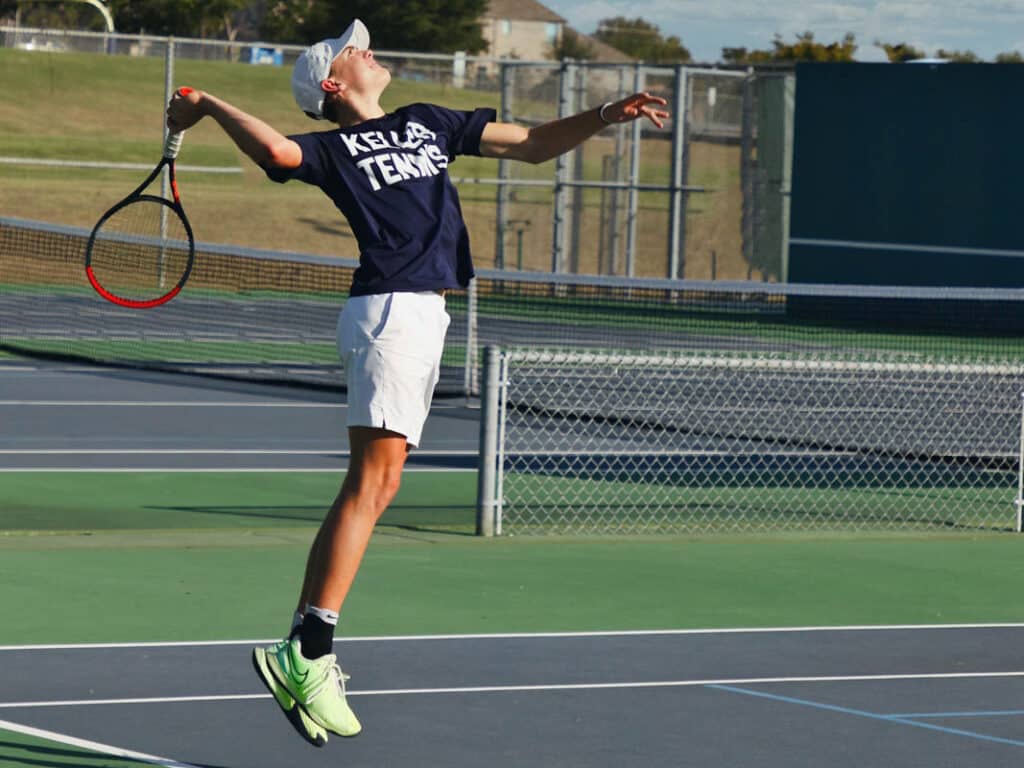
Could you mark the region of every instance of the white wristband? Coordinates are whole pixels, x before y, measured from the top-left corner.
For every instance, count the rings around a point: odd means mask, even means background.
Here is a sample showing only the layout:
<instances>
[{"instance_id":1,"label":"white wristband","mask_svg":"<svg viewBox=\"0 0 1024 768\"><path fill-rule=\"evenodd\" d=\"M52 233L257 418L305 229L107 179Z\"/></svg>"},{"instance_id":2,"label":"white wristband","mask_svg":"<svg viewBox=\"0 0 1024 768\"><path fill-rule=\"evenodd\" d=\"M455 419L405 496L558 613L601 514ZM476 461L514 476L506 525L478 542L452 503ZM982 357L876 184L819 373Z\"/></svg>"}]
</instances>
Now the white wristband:
<instances>
[{"instance_id":1,"label":"white wristband","mask_svg":"<svg viewBox=\"0 0 1024 768\"><path fill-rule=\"evenodd\" d=\"M610 125L612 121L608 120L605 116L605 109L611 106L612 102L605 102L599 109L599 117L602 122L607 125Z\"/></svg>"}]
</instances>

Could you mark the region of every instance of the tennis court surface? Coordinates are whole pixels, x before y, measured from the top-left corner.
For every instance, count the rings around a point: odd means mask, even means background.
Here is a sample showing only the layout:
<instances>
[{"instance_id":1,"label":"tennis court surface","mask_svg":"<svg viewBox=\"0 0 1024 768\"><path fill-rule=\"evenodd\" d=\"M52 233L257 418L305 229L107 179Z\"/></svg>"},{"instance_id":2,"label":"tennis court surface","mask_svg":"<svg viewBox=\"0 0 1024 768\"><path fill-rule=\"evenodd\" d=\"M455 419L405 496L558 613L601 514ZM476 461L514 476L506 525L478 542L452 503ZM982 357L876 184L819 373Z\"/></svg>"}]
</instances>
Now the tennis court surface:
<instances>
[{"instance_id":1,"label":"tennis court surface","mask_svg":"<svg viewBox=\"0 0 1024 768\"><path fill-rule=\"evenodd\" d=\"M1018 766L1024 750L1024 671L1020 651L1024 625L653 632L625 633L388 637L340 640L335 645L343 665L351 672L350 701L364 723L364 732L351 740L335 736L321 751L310 747L293 732L251 671L247 655L254 641L160 645L7 646L0 649L0 765L78 766L152 764L212 768L297 765L396 766L768 766L825 765Z\"/></svg>"},{"instance_id":2,"label":"tennis court surface","mask_svg":"<svg viewBox=\"0 0 1024 768\"><path fill-rule=\"evenodd\" d=\"M336 647L364 733L352 740L333 737L322 751L305 744L288 725L250 668L250 649L286 619L301 558L342 463L343 446L329 443L335 411L325 397L228 389L218 382L14 362L8 366L3 409L20 433L10 436L5 461L31 445L32 472L8 465L3 487L25 507L0 538L0 596L12 620L0 634L0 766L121 767L144 764L212 768L306 765L387 766L565 766L1018 765L1024 750L1024 625L1015 623L1022 605L1011 586L1021 576L1017 537L980 532L973 536L647 537L507 537L489 541L465 535L456 524L471 506L473 487L448 466L410 475L407 516L384 525L373 543ZM686 627L757 627L880 623L893 620L907 623L972 622L972 626L841 629L670 629ZM471 423L454 408L436 413L445 438L472 441ZM168 472L167 460L191 455L200 462L220 455L221 473ZM254 470L266 459L243 451L259 442L283 471L222 475L226 466ZM245 427L262 436L237 455L229 437ZM101 467L73 466L103 446ZM293 471L322 460L324 473ZM132 412L130 434L114 411ZM148 455L149 470L128 466Z\"/></svg>"},{"instance_id":3,"label":"tennis court surface","mask_svg":"<svg viewBox=\"0 0 1024 768\"><path fill-rule=\"evenodd\" d=\"M815 294L769 285L758 292L625 286L602 280L537 288L504 279L481 283L480 296L449 304L457 322L441 382L450 395L472 391L480 344L512 346L498 384L505 421L495 503L504 505L504 536L473 538L479 413L460 397L439 400L400 496L375 535L336 644L365 733L315 751L291 730L250 669L249 649L285 627L308 546L347 459L332 337L337 295L288 284L281 289L196 283L195 304L175 303L145 326L109 324L79 291L52 294L59 317L36 318L27 309L54 288L35 268L6 297L0 342L8 352L58 360L9 360L0 379L0 468L7 514L0 525L0 602L13 620L0 626L0 765L234 767L307 765L386 766L995 766L1019 764L1024 744L1021 577L1019 522L1022 371L1016 293L907 297ZM515 351L548 327L559 327L565 352ZM837 312L855 306L853 329L832 327ZM949 326L983 314L986 332ZM310 283L320 286L321 264L304 260ZM272 259L271 279L291 272ZM877 328L889 311L895 330Z\"/></svg>"}]
</instances>

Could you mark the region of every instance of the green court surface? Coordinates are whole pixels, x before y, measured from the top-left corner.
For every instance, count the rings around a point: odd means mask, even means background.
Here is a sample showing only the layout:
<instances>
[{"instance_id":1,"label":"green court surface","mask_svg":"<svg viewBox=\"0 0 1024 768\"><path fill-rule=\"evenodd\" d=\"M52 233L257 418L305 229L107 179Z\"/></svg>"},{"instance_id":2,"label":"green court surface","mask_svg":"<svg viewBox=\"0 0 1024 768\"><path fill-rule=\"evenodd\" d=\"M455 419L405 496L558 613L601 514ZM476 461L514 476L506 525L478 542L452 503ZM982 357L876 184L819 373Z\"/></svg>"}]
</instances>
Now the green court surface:
<instances>
[{"instance_id":1,"label":"green court surface","mask_svg":"<svg viewBox=\"0 0 1024 768\"><path fill-rule=\"evenodd\" d=\"M140 768L144 766L152 766L152 762L145 762L118 755L105 754L65 743L22 734L0 727L0 766L46 766L56 768Z\"/></svg>"},{"instance_id":2,"label":"green court surface","mask_svg":"<svg viewBox=\"0 0 1024 768\"><path fill-rule=\"evenodd\" d=\"M1024 617L1024 599L1016 586L1024 577L1024 538L1008 533L880 534L778 534L758 536L535 537L477 538L472 533L475 472L408 473L396 504L379 526L343 615L340 632L351 636L781 626L1014 622ZM217 473L2 473L0 495L4 504L0 542L0 604L9 620L0 625L0 644L273 638L287 629L307 550L322 510L332 499L339 478L331 473Z\"/></svg>"},{"instance_id":3,"label":"green court surface","mask_svg":"<svg viewBox=\"0 0 1024 768\"><path fill-rule=\"evenodd\" d=\"M817 530L888 529L1014 531L1017 522L1013 494L1016 472L1009 469L983 473L971 487L964 487L963 477L934 470L930 476L912 481L879 470L873 474L848 472L841 487L833 478L815 479L809 472L782 484L766 471L753 478L734 478L725 473L692 473L689 479L685 472L644 482L613 477L564 477L506 472L504 479L506 499L503 522L510 533L651 530L662 533L730 533L760 531L813 529Z\"/></svg>"},{"instance_id":4,"label":"green court surface","mask_svg":"<svg viewBox=\"0 0 1024 768\"><path fill-rule=\"evenodd\" d=\"M325 472L206 472L184 473L137 472L93 472L7 473L0 475L0 497L5 505L0 532L76 532L156 530L180 531L220 529L231 532L269 528L318 526L338 490L343 474ZM397 498L381 522L388 525L473 532L475 523L476 473L472 472L425 473L407 472Z\"/></svg>"}]
</instances>

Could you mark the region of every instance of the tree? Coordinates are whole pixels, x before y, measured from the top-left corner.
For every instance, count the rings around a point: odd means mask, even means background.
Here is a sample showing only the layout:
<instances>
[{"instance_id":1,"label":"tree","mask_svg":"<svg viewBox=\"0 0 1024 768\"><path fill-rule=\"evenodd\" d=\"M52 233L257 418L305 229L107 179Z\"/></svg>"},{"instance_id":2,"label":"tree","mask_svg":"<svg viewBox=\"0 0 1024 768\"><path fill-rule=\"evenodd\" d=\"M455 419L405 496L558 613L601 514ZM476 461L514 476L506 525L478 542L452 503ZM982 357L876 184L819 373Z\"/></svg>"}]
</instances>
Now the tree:
<instances>
[{"instance_id":1,"label":"tree","mask_svg":"<svg viewBox=\"0 0 1024 768\"><path fill-rule=\"evenodd\" d=\"M750 57L751 53L746 47L723 47L721 57L723 62L731 64L742 64L751 63Z\"/></svg>"},{"instance_id":2,"label":"tree","mask_svg":"<svg viewBox=\"0 0 1024 768\"><path fill-rule=\"evenodd\" d=\"M556 60L571 59L582 61L594 58L594 47L573 30L565 27L561 38L551 45L549 57Z\"/></svg>"},{"instance_id":3,"label":"tree","mask_svg":"<svg viewBox=\"0 0 1024 768\"><path fill-rule=\"evenodd\" d=\"M948 51L943 49L939 49L936 54L937 58L945 59L952 62L961 63L978 63L982 60L976 54L971 51Z\"/></svg>"},{"instance_id":4,"label":"tree","mask_svg":"<svg viewBox=\"0 0 1024 768\"><path fill-rule=\"evenodd\" d=\"M593 37L638 60L656 64L682 63L691 61L691 53L676 36L663 37L658 27L640 18L630 20L622 16L601 20Z\"/></svg>"},{"instance_id":5,"label":"tree","mask_svg":"<svg viewBox=\"0 0 1024 768\"><path fill-rule=\"evenodd\" d=\"M487 48L479 20L488 5L488 0L277 0L269 4L261 28L261 35L268 39L304 44L340 34L352 18L360 18L370 30L373 47L382 49L453 53L458 50L477 54Z\"/></svg>"},{"instance_id":6,"label":"tree","mask_svg":"<svg viewBox=\"0 0 1024 768\"><path fill-rule=\"evenodd\" d=\"M995 59L995 63L1024 63L1024 55L1018 51L1011 52L1006 52L998 54Z\"/></svg>"},{"instance_id":7,"label":"tree","mask_svg":"<svg viewBox=\"0 0 1024 768\"><path fill-rule=\"evenodd\" d=\"M201 10L200 25L200 38L215 35L222 30L225 39L234 41L238 33L238 27L235 21L237 14L249 4L247 0L205 0L205 2L196 2L197 10Z\"/></svg>"},{"instance_id":8,"label":"tree","mask_svg":"<svg viewBox=\"0 0 1024 768\"><path fill-rule=\"evenodd\" d=\"M16 0L0 0L0 19L13 24L16 19L21 26L101 31L107 29L101 13L89 5L77 2L28 2Z\"/></svg>"},{"instance_id":9,"label":"tree","mask_svg":"<svg viewBox=\"0 0 1024 768\"><path fill-rule=\"evenodd\" d=\"M312 18L320 13L315 0L270 0L259 24L260 35L265 39L281 42L296 42L306 44L310 42L303 31L307 25L318 24L320 21Z\"/></svg>"},{"instance_id":10,"label":"tree","mask_svg":"<svg viewBox=\"0 0 1024 768\"><path fill-rule=\"evenodd\" d=\"M876 41L875 45L883 49L891 63L901 63L912 60L926 58L925 52L908 43L902 43L892 44Z\"/></svg>"},{"instance_id":11,"label":"tree","mask_svg":"<svg viewBox=\"0 0 1024 768\"><path fill-rule=\"evenodd\" d=\"M146 32L151 34L196 37L215 37L222 36L233 40L237 31L234 24L234 15L250 4L247 0L175 0L171 2L164 0L111 0L108 4L114 17L119 32L130 33Z\"/></svg>"},{"instance_id":12,"label":"tree","mask_svg":"<svg viewBox=\"0 0 1024 768\"><path fill-rule=\"evenodd\" d=\"M797 36L794 43L785 43L779 35L773 42L773 53L775 61L806 61L829 62L847 62L854 61L854 55L857 49L855 38L852 33L847 33L841 41L827 44L816 42L813 33L809 31Z\"/></svg>"},{"instance_id":13,"label":"tree","mask_svg":"<svg viewBox=\"0 0 1024 768\"><path fill-rule=\"evenodd\" d=\"M793 43L788 43L780 36L775 36L772 49L749 51L745 48L722 48L722 58L726 63L745 64L772 63L804 61L825 62L847 62L854 61L854 55L857 49L854 35L848 32L841 41L825 44L815 41L813 32L808 31L798 35Z\"/></svg>"}]
</instances>

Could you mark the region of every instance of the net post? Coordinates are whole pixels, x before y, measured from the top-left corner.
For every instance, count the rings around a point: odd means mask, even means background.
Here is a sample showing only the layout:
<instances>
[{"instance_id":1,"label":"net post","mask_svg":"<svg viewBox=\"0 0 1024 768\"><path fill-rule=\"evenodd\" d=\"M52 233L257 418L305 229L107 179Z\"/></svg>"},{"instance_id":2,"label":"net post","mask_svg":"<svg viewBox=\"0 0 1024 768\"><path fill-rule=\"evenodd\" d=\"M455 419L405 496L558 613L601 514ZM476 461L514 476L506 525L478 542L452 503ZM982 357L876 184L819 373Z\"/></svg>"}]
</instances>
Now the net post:
<instances>
[{"instance_id":1,"label":"net post","mask_svg":"<svg viewBox=\"0 0 1024 768\"><path fill-rule=\"evenodd\" d=\"M476 279L471 279L466 294L467 307L466 316L466 343L464 367L464 396L468 399L479 393L479 386L477 360L478 302L478 288Z\"/></svg>"},{"instance_id":2,"label":"net post","mask_svg":"<svg viewBox=\"0 0 1024 768\"><path fill-rule=\"evenodd\" d=\"M1021 424L1020 439L1018 443L1018 486L1017 490L1015 530L1018 533L1024 532L1024 392L1021 392Z\"/></svg>"},{"instance_id":3,"label":"net post","mask_svg":"<svg viewBox=\"0 0 1024 768\"><path fill-rule=\"evenodd\" d=\"M500 378L499 372L500 360L500 352L498 347L489 345L484 348L483 357L483 384L481 388L481 403L480 418L476 532L478 536L491 537L495 536L496 504L496 488L499 398Z\"/></svg>"},{"instance_id":4,"label":"net post","mask_svg":"<svg viewBox=\"0 0 1024 768\"><path fill-rule=\"evenodd\" d=\"M506 433L509 379L508 371L510 362L510 354L499 352L498 361L499 368L498 383L498 393L499 403L497 420L498 428L497 456L496 461L497 474L495 498L495 535L500 537L503 533L504 495L505 460Z\"/></svg>"}]
</instances>

